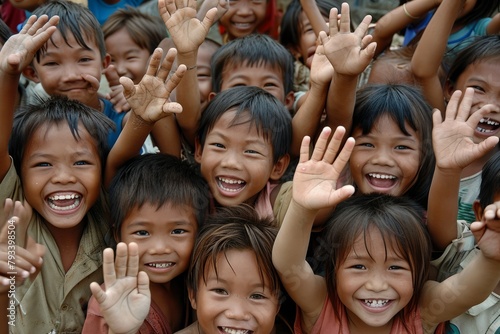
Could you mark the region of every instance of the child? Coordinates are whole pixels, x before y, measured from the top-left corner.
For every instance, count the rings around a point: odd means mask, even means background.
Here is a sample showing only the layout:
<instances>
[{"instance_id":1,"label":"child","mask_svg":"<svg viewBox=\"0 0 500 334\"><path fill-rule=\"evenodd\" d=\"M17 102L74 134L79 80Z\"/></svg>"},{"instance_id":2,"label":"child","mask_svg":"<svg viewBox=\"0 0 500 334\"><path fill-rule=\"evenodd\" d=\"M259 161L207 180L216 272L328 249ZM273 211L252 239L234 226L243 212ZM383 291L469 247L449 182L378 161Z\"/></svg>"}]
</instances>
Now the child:
<instances>
[{"instance_id":1,"label":"child","mask_svg":"<svg viewBox=\"0 0 500 334\"><path fill-rule=\"evenodd\" d=\"M30 106L14 113L16 91L21 72L29 63L33 54L54 35L59 18L55 16L50 19L45 15L38 19L32 16L20 32L9 39L0 52L0 68L1 118L0 199L3 203L7 197L24 202L33 208L33 212L26 219L29 224L27 230L36 242L44 245L47 249L40 272L35 278L25 280L24 284L16 287L15 324L11 329L14 333L47 332L77 332L81 330L85 316L86 303L90 297L89 283L102 280L100 256L108 229L102 222L105 216L105 207L101 197L103 172L108 150L107 136L113 124L105 115L78 102L62 97L55 97L37 106ZM31 273L40 265L41 259L33 253Z\"/></svg>"},{"instance_id":2,"label":"child","mask_svg":"<svg viewBox=\"0 0 500 334\"><path fill-rule=\"evenodd\" d=\"M271 226L270 221L259 218L254 210L247 206L242 205L224 209L209 217L201 228L194 247L188 272L187 283L191 305L196 311L197 322L177 333L181 334L191 333L202 334L244 332L268 334L273 333L280 304L280 282L271 260L272 245L277 231ZM115 274L113 268L113 258L106 251L104 265L105 269L111 270L111 281L116 283L111 288L104 292L94 285L93 290L97 300L101 299L105 302L115 294L120 298L103 314L114 333L136 333L141 323L150 298L150 293L147 287L147 279L143 273L137 274L137 257L131 255L126 263L126 252L122 258L117 257L116 264L120 261L123 266L127 263L127 278L124 272ZM285 328L276 330L277 333L290 333L291 329ZM129 320L125 327L124 319Z\"/></svg>"},{"instance_id":3,"label":"child","mask_svg":"<svg viewBox=\"0 0 500 334\"><path fill-rule=\"evenodd\" d=\"M434 30L426 30L418 46L412 61L412 69L420 66L425 57L425 68L421 68L420 71L413 70L421 85L425 96L429 103L443 112L446 104L450 99L453 92L457 90L464 92L467 87L471 87L475 89L471 110L471 114L486 104L492 104L497 107L479 121L473 136L474 142L478 143L492 136L499 137L498 131L500 119L497 115L499 110L500 98L499 100L500 84L496 78L500 72L498 61L500 57L500 39L498 35L478 37L467 47L458 54L448 71L447 79L443 87L436 75L430 73L443 56L443 50L438 50L433 47L422 49L426 45L431 45L436 39L443 38L437 33L430 34ZM480 181L481 169L486 161L500 149L497 145L495 148L480 158L473 161L462 171L459 200L459 219L470 222L474 221L474 214L472 208L472 204L477 197ZM450 13L436 12L434 17L439 18ZM440 24L437 20L428 24L430 29Z\"/></svg>"},{"instance_id":4,"label":"child","mask_svg":"<svg viewBox=\"0 0 500 334\"><path fill-rule=\"evenodd\" d=\"M472 229L480 240L481 253L460 273L440 283L427 280L427 270L430 259L430 241L423 223L423 211L414 202L403 197L376 194L354 197L337 206L327 228L325 244L321 254L325 268L325 277L315 275L305 260L307 246L313 221L318 209L335 205L350 196L355 190L349 185L337 190L335 181L349 157L354 145L354 140L349 138L339 154L339 146L345 130L338 128L327 146L331 131L328 127L321 134L310 159L309 156L309 138L304 139L301 157L294 178L293 199L273 246L273 262L279 273L285 288L300 308L295 325L295 333L323 333L327 332L360 333L381 332L385 333L442 332L442 322L461 314L468 308L485 299L497 284L500 278L500 257L498 250L500 243L499 226L500 222L496 212L486 222L472 225Z\"/></svg>"},{"instance_id":5,"label":"child","mask_svg":"<svg viewBox=\"0 0 500 334\"><path fill-rule=\"evenodd\" d=\"M50 17L58 15L60 19L56 31L48 42L35 52L32 61L26 63L22 69L25 77L41 85L46 93L50 96L59 95L67 96L102 112L115 123L115 130L109 134L109 147L113 146L125 122L125 113L116 113L111 102L98 96L98 90L102 73L109 63L109 57L106 53L102 31L93 14L86 8L81 5L68 1L50 1L39 7L34 11L34 15L40 16L44 14Z\"/></svg>"},{"instance_id":6,"label":"child","mask_svg":"<svg viewBox=\"0 0 500 334\"><path fill-rule=\"evenodd\" d=\"M189 260L193 247L198 228L205 219L208 207L208 189L202 178L198 175L185 163L176 157L160 154L147 154L130 159L115 175L109 189L109 202L111 214L111 225L116 241L120 243L117 248L117 261L123 249L127 250L126 243L131 249L133 243L137 253L139 265L136 269L146 273L150 282L149 287L152 294L152 301L148 316L138 332L150 333L161 328L160 333L172 333L187 326L187 297L184 284L184 275L189 265ZM100 303L92 296L82 333L108 333L108 325L102 316L111 301L107 298L104 303ZM104 289L112 290L113 282L106 281ZM92 291L99 291L98 283L93 283ZM118 314L122 319L124 314Z\"/></svg>"},{"instance_id":7,"label":"child","mask_svg":"<svg viewBox=\"0 0 500 334\"><path fill-rule=\"evenodd\" d=\"M114 68L120 77L124 76L130 78L134 84L138 84L146 73L149 59L153 52L167 35L165 26L159 17L147 15L134 8L119 9L107 19L102 28L107 51L111 58L111 63L105 72L110 72ZM180 145L178 129L174 117L170 117L158 122L152 130L152 136L148 136L142 148L140 153L155 153L160 150L164 153L180 156ZM123 96L123 87L119 82L116 86L112 86L109 98L113 103L116 95Z\"/></svg>"}]
</instances>

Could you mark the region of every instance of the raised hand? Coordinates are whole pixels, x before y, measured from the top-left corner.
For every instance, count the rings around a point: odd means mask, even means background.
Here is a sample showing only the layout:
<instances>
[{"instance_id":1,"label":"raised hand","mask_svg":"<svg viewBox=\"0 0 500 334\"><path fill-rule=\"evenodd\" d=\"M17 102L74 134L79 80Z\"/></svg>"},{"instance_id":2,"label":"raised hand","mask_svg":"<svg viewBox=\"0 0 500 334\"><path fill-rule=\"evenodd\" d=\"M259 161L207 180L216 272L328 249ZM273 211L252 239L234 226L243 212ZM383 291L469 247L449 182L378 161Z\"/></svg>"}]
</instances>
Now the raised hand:
<instances>
[{"instance_id":1,"label":"raised hand","mask_svg":"<svg viewBox=\"0 0 500 334\"><path fill-rule=\"evenodd\" d=\"M3 207L0 213L0 221L5 224L0 233L0 294L9 290L10 283L14 280L16 285L21 285L28 276L33 280L36 276L41 268L43 262L42 258L45 253L45 246L38 244L27 234L27 230L32 213L31 208L27 203L23 205L20 201L13 202L11 199L6 199Z\"/></svg>"},{"instance_id":2,"label":"raised hand","mask_svg":"<svg viewBox=\"0 0 500 334\"><path fill-rule=\"evenodd\" d=\"M323 31L319 33L319 38L324 48L324 53L334 67L336 73L347 75L357 75L363 72L372 59L376 48L376 43L371 43L372 35L366 35L372 17L368 14L359 25L354 32L350 32L350 19L349 4L343 3L341 9L342 14L338 20L338 8L332 8L330 12L329 23L329 34Z\"/></svg>"},{"instance_id":3,"label":"raised hand","mask_svg":"<svg viewBox=\"0 0 500 334\"><path fill-rule=\"evenodd\" d=\"M153 124L160 119L170 115L173 113L178 113L182 112L182 106L178 103L169 101L170 95L173 90L179 83L186 71L186 65L180 65L173 75L169 76L174 61L176 56L176 49L170 49L161 63L162 49L157 48L152 55L149 63L147 72L138 85L134 85L131 79L126 77L121 77L120 82L124 88L124 94L133 112L146 123Z\"/></svg>"},{"instance_id":4,"label":"raised hand","mask_svg":"<svg viewBox=\"0 0 500 334\"><path fill-rule=\"evenodd\" d=\"M461 100L462 95L462 91L455 91L452 96L447 106L444 121L442 118L440 111L436 109L433 114L433 127L432 136L434 152L436 157L437 166L443 170L460 171L474 161L482 156L495 147L498 142L498 137L490 137L479 143L475 143L473 140L474 133L478 123L486 114L499 111L497 106L488 104L471 114L470 115L474 92L473 88L467 88Z\"/></svg>"},{"instance_id":5,"label":"raised hand","mask_svg":"<svg viewBox=\"0 0 500 334\"><path fill-rule=\"evenodd\" d=\"M350 185L346 185L337 190L337 181L348 161L354 146L354 138L349 138L342 149L340 148L345 132L344 127L338 127L333 135L332 139L328 141L331 134L331 128L325 127L321 133L314 148L310 159L309 154L310 137L305 137L301 144L299 163L294 174L293 185L293 200L298 204L308 210L317 210L334 206L349 197L354 193L354 187Z\"/></svg>"},{"instance_id":6,"label":"raised hand","mask_svg":"<svg viewBox=\"0 0 500 334\"><path fill-rule=\"evenodd\" d=\"M32 61L37 51L47 42L50 37L56 30L56 26L59 20L59 16L54 16L49 20L47 15L43 15L38 18L32 15L19 33L10 37L3 46L0 53L0 71L10 74L20 74Z\"/></svg>"},{"instance_id":7,"label":"raised hand","mask_svg":"<svg viewBox=\"0 0 500 334\"><path fill-rule=\"evenodd\" d=\"M323 45L318 45L315 53L312 59L310 73L310 79L311 85L316 84L320 85L320 86L329 84L332 78L334 71L333 67L329 60L324 53L324 49Z\"/></svg>"},{"instance_id":8,"label":"raised hand","mask_svg":"<svg viewBox=\"0 0 500 334\"><path fill-rule=\"evenodd\" d=\"M106 95L106 99L107 99L113 104L115 111L119 113L121 112L125 112L130 110L130 106L127 101L124 95L124 90L123 86L119 82L120 77L114 65L109 65L104 71L107 80L111 91Z\"/></svg>"},{"instance_id":9,"label":"raised hand","mask_svg":"<svg viewBox=\"0 0 500 334\"><path fill-rule=\"evenodd\" d=\"M214 20L218 9L214 8L209 9L202 20L198 19L196 9L197 4L196 0L179 1L173 0L159 0L158 3L159 12L167 27L175 46L180 54L192 52L196 52L205 39Z\"/></svg>"},{"instance_id":10,"label":"raised hand","mask_svg":"<svg viewBox=\"0 0 500 334\"><path fill-rule=\"evenodd\" d=\"M496 202L487 206L484 211L483 217L481 222L475 222L471 224L471 229L477 242L478 246L486 257L500 262L500 202Z\"/></svg>"},{"instance_id":11,"label":"raised hand","mask_svg":"<svg viewBox=\"0 0 500 334\"><path fill-rule=\"evenodd\" d=\"M115 333L136 333L149 313L151 298L149 287L149 280L146 272L138 272L139 264L139 257L137 244L131 242L128 246L124 243L118 243L116 250L116 260L114 260L113 250L110 248L105 249L103 253L103 268L105 291L95 282L91 283L90 288L94 297L100 306L101 312L110 330Z\"/></svg>"}]
</instances>

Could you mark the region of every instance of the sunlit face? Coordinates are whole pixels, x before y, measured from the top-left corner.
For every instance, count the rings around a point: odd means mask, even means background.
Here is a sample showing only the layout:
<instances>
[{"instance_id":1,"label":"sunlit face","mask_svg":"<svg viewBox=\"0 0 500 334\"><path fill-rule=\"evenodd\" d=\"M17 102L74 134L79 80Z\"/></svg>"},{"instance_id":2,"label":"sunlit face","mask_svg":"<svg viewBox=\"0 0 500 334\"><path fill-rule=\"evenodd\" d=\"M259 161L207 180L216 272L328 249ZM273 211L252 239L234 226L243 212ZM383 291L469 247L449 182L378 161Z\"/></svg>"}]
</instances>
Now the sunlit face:
<instances>
[{"instance_id":1,"label":"sunlit face","mask_svg":"<svg viewBox=\"0 0 500 334\"><path fill-rule=\"evenodd\" d=\"M221 91L238 86L254 86L262 88L274 96L280 101L289 109L293 103L293 92L285 92L284 80L282 71L277 67L266 64L260 64L251 66L244 64L233 65L229 64L224 67L221 79Z\"/></svg>"},{"instance_id":2,"label":"sunlit face","mask_svg":"<svg viewBox=\"0 0 500 334\"><path fill-rule=\"evenodd\" d=\"M350 158L350 169L353 180L361 193L366 194L377 192L398 196L405 194L414 184L418 176L421 153L421 142L417 133L406 123L405 127L410 136L405 135L394 121L388 116L382 116L375 123L369 134L363 135L361 129L357 128L352 132L356 143Z\"/></svg>"},{"instance_id":3,"label":"sunlit face","mask_svg":"<svg viewBox=\"0 0 500 334\"><path fill-rule=\"evenodd\" d=\"M149 50L142 48L132 40L126 28L125 27L120 29L113 34L108 36L105 40L106 48L111 57L111 62L115 67L120 77L123 76L130 78L135 84L138 84L146 73L150 55Z\"/></svg>"},{"instance_id":4,"label":"sunlit face","mask_svg":"<svg viewBox=\"0 0 500 334\"><path fill-rule=\"evenodd\" d=\"M219 22L226 30L230 40L246 36L256 32L258 28L265 20L267 8L267 1L263 0L230 0L227 12L220 18Z\"/></svg>"},{"instance_id":5,"label":"sunlit face","mask_svg":"<svg viewBox=\"0 0 500 334\"><path fill-rule=\"evenodd\" d=\"M103 60L100 54L99 49L95 41L85 38L86 43L90 49L85 49L78 44L73 34L67 33L67 44L64 40L59 30L56 30L52 36L52 41L47 42L47 51L41 55L40 61L34 60L33 63L36 79L40 82L45 91L51 96L58 95L66 96L71 99L77 100L86 105L94 108L100 110L97 88L98 89L102 71L107 65L107 59Z\"/></svg>"},{"instance_id":6,"label":"sunlit face","mask_svg":"<svg viewBox=\"0 0 500 334\"><path fill-rule=\"evenodd\" d=\"M200 94L200 98L201 110L205 109L209 101L209 96L212 91L211 72L211 59L217 48L213 43L202 43L198 51L197 60L197 75L198 83Z\"/></svg>"},{"instance_id":7,"label":"sunlit face","mask_svg":"<svg viewBox=\"0 0 500 334\"><path fill-rule=\"evenodd\" d=\"M482 118L477 127L473 137L474 142L478 143L491 136L500 137L500 63L497 58L478 62L468 65L459 77L454 85L447 84L446 95L449 100L454 90L460 90L465 93L466 88L471 87L474 89L474 94L471 114L487 104L493 104L496 108L489 114Z\"/></svg>"},{"instance_id":8,"label":"sunlit face","mask_svg":"<svg viewBox=\"0 0 500 334\"><path fill-rule=\"evenodd\" d=\"M384 245L384 241L379 230L375 228L371 228L368 233L357 238L345 262L341 264L336 272L336 281L338 297L346 308L348 316L350 328L356 328L358 332L371 333L376 328L380 330L385 327L389 334L394 316L406 306L412 298L413 290L412 274L410 264L391 248L391 243L386 244L387 254Z\"/></svg>"},{"instance_id":9,"label":"sunlit face","mask_svg":"<svg viewBox=\"0 0 500 334\"><path fill-rule=\"evenodd\" d=\"M175 206L168 204L159 207L146 203L140 207L133 208L127 215L120 228L120 241L127 243L134 242L138 245L139 255L139 269L147 273L151 282L156 283L167 283L187 270L196 235L198 225L193 208L188 206Z\"/></svg>"},{"instance_id":10,"label":"sunlit face","mask_svg":"<svg viewBox=\"0 0 500 334\"><path fill-rule=\"evenodd\" d=\"M99 196L101 187L101 176L102 168L95 140L90 135L83 126L79 126L79 139L74 138L67 123L58 125L44 125L37 129L29 140L24 153L21 168L21 178L23 182L23 190L27 201L53 228L62 229L68 229L78 227L91 207L95 204Z\"/></svg>"},{"instance_id":11,"label":"sunlit face","mask_svg":"<svg viewBox=\"0 0 500 334\"><path fill-rule=\"evenodd\" d=\"M300 38L298 48L296 51L300 56L303 60L304 64L309 68L311 68L312 60L316 50L317 44L317 37L309 20L306 14L302 11L299 16L301 30L300 33ZM328 22L327 18L325 18L325 22Z\"/></svg>"},{"instance_id":12,"label":"sunlit face","mask_svg":"<svg viewBox=\"0 0 500 334\"><path fill-rule=\"evenodd\" d=\"M278 178L282 174L277 174L278 164L274 165L272 144L263 137L262 133L258 133L256 127L251 122L235 125L231 125L235 116L236 111L226 111L207 134L203 147L196 143L195 160L200 163L202 176L207 180L212 194L217 203L223 206L232 206L244 203L253 205L259 193L266 185L270 178Z\"/></svg>"},{"instance_id":13,"label":"sunlit face","mask_svg":"<svg viewBox=\"0 0 500 334\"><path fill-rule=\"evenodd\" d=\"M260 270L254 252L250 250L230 250L223 254L219 254L217 258L217 274L210 263L207 267L206 283L202 278L198 283L198 290L195 296L190 296L191 303L196 312L199 325L203 334L241 334L245 333L260 334L269 334L273 330L276 315L279 309L278 297L271 291L267 278L263 283L260 274Z\"/></svg>"}]
</instances>

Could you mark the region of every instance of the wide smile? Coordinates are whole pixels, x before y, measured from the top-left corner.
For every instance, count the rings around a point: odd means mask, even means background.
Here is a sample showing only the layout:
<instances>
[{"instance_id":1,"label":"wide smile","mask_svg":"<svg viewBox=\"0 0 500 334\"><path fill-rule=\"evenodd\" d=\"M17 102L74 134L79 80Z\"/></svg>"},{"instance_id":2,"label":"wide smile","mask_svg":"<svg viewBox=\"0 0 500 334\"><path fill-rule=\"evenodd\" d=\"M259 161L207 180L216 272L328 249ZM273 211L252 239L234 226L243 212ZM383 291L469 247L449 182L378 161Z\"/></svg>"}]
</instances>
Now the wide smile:
<instances>
[{"instance_id":1,"label":"wide smile","mask_svg":"<svg viewBox=\"0 0 500 334\"><path fill-rule=\"evenodd\" d=\"M370 312L376 313L383 312L389 308L392 304L393 300L387 299L361 299L360 301L364 308Z\"/></svg>"},{"instance_id":2,"label":"wide smile","mask_svg":"<svg viewBox=\"0 0 500 334\"><path fill-rule=\"evenodd\" d=\"M252 330L229 327L219 326L218 328L220 333L235 334L252 334L253 332Z\"/></svg>"},{"instance_id":3,"label":"wide smile","mask_svg":"<svg viewBox=\"0 0 500 334\"><path fill-rule=\"evenodd\" d=\"M156 261L152 262L144 263L144 266L148 268L153 271L164 272L164 271L168 271L175 266L176 263L175 262L167 261Z\"/></svg>"},{"instance_id":4,"label":"wide smile","mask_svg":"<svg viewBox=\"0 0 500 334\"><path fill-rule=\"evenodd\" d=\"M494 120L490 118L482 118L478 124L476 128L476 133L478 133L481 135L487 135L489 136L496 133L499 130L500 126L500 122Z\"/></svg>"},{"instance_id":5,"label":"wide smile","mask_svg":"<svg viewBox=\"0 0 500 334\"><path fill-rule=\"evenodd\" d=\"M216 177L216 182L219 189L224 193L229 196L233 196L242 191L246 186L246 182L240 179L225 177Z\"/></svg>"},{"instance_id":6,"label":"wide smile","mask_svg":"<svg viewBox=\"0 0 500 334\"><path fill-rule=\"evenodd\" d=\"M366 174L366 181L370 184L371 188L372 187L378 191L384 192L388 191L394 187L397 183L398 179L397 177L391 174L381 173L370 173Z\"/></svg>"},{"instance_id":7,"label":"wide smile","mask_svg":"<svg viewBox=\"0 0 500 334\"><path fill-rule=\"evenodd\" d=\"M50 209L56 212L65 214L66 213L70 213L76 210L80 206L81 202L81 195L77 193L63 193L59 194L54 194L46 198L46 202Z\"/></svg>"}]
</instances>

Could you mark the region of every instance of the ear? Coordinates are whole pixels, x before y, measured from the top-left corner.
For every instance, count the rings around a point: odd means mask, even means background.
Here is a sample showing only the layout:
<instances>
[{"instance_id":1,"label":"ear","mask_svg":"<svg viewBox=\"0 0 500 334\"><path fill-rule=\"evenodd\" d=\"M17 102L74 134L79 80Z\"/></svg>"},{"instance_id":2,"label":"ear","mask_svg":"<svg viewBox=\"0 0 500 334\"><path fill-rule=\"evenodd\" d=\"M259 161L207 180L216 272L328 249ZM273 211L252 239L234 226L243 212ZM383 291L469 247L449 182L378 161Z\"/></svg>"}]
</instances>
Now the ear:
<instances>
[{"instance_id":1,"label":"ear","mask_svg":"<svg viewBox=\"0 0 500 334\"><path fill-rule=\"evenodd\" d=\"M200 164L201 163L203 147L202 146L200 143L199 138L196 138L195 141L195 147L194 158L196 162Z\"/></svg>"},{"instance_id":2,"label":"ear","mask_svg":"<svg viewBox=\"0 0 500 334\"><path fill-rule=\"evenodd\" d=\"M24 76L31 81L32 81L36 83L40 83L40 80L35 69L31 64L24 69L22 73L23 75Z\"/></svg>"},{"instance_id":3,"label":"ear","mask_svg":"<svg viewBox=\"0 0 500 334\"><path fill-rule=\"evenodd\" d=\"M293 91L290 91L285 97L285 105L287 109L293 112L294 112L293 107L293 105L295 101L295 96Z\"/></svg>"},{"instance_id":4,"label":"ear","mask_svg":"<svg viewBox=\"0 0 500 334\"><path fill-rule=\"evenodd\" d=\"M445 85L443 90L445 101L449 101L452 95L455 90L455 88L453 84L450 80L446 80Z\"/></svg>"},{"instance_id":5,"label":"ear","mask_svg":"<svg viewBox=\"0 0 500 334\"><path fill-rule=\"evenodd\" d=\"M214 92L210 92L208 96L208 100L209 102L218 94Z\"/></svg>"},{"instance_id":6,"label":"ear","mask_svg":"<svg viewBox=\"0 0 500 334\"><path fill-rule=\"evenodd\" d=\"M102 61L102 68L103 70L107 68L111 62L111 57L109 53L106 53L106 54Z\"/></svg>"},{"instance_id":7,"label":"ear","mask_svg":"<svg viewBox=\"0 0 500 334\"><path fill-rule=\"evenodd\" d=\"M270 179L276 181L280 179L286 171L288 166L290 162L290 158L289 154L286 154L282 157L274 164L273 169L270 176Z\"/></svg>"},{"instance_id":8,"label":"ear","mask_svg":"<svg viewBox=\"0 0 500 334\"><path fill-rule=\"evenodd\" d=\"M479 201L480 200L475 200L473 203L473 209L475 214L476 220L477 221L481 221L483 216L484 211L483 210Z\"/></svg>"},{"instance_id":9,"label":"ear","mask_svg":"<svg viewBox=\"0 0 500 334\"><path fill-rule=\"evenodd\" d=\"M195 311L196 309L196 297L194 291L190 288L188 288L188 296L191 306Z\"/></svg>"}]
</instances>

